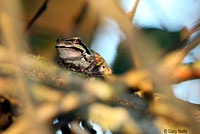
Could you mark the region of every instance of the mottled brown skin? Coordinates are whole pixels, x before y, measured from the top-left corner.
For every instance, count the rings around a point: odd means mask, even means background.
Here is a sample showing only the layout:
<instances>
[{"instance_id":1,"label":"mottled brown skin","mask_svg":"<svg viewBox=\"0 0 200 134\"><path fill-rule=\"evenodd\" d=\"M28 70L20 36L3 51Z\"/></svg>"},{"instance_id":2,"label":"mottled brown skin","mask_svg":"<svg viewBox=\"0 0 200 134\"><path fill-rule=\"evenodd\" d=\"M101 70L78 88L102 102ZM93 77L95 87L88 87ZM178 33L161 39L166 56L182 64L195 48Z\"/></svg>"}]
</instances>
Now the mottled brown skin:
<instances>
[{"instance_id":1,"label":"mottled brown skin","mask_svg":"<svg viewBox=\"0 0 200 134\"><path fill-rule=\"evenodd\" d=\"M105 77L108 75L112 74L112 70L111 69L107 64L105 60L97 53L95 51L91 50L81 41L79 37L73 37L69 39L68 39L64 37L59 37L57 40L57 42L56 47L59 53L59 64L63 66L68 68L73 71L82 72L89 76Z\"/></svg>"}]
</instances>

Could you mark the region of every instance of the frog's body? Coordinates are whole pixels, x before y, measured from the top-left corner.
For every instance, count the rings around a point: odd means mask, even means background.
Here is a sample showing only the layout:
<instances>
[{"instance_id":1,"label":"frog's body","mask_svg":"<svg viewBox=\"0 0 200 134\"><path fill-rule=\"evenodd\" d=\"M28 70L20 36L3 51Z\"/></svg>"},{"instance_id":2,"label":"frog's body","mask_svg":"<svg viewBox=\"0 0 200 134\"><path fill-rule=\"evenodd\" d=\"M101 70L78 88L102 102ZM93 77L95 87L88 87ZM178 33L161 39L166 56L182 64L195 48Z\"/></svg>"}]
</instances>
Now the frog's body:
<instances>
[{"instance_id":1,"label":"frog's body","mask_svg":"<svg viewBox=\"0 0 200 134\"><path fill-rule=\"evenodd\" d=\"M73 71L83 72L88 75L93 76L105 77L106 76L112 74L112 70L111 69L106 62L98 53L93 50L89 49L80 39L79 37L75 37L68 39L64 37L59 37L57 40L56 47L59 53L59 64L60 64L68 68Z\"/></svg>"}]
</instances>

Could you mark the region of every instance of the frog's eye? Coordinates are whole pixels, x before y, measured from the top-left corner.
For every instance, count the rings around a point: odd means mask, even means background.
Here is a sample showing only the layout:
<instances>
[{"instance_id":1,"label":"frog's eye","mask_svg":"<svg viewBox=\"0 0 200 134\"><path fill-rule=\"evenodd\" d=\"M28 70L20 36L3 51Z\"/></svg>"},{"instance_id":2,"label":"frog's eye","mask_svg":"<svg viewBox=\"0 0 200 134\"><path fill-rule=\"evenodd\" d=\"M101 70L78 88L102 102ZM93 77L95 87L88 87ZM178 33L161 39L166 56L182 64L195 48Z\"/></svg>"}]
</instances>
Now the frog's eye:
<instances>
[{"instance_id":1,"label":"frog's eye","mask_svg":"<svg viewBox=\"0 0 200 134\"><path fill-rule=\"evenodd\" d=\"M72 39L72 41L74 44L78 44L82 41L80 39L74 38L76 39Z\"/></svg>"},{"instance_id":2,"label":"frog's eye","mask_svg":"<svg viewBox=\"0 0 200 134\"><path fill-rule=\"evenodd\" d=\"M80 42L82 41L78 38L77 40L76 38L76 41Z\"/></svg>"}]
</instances>

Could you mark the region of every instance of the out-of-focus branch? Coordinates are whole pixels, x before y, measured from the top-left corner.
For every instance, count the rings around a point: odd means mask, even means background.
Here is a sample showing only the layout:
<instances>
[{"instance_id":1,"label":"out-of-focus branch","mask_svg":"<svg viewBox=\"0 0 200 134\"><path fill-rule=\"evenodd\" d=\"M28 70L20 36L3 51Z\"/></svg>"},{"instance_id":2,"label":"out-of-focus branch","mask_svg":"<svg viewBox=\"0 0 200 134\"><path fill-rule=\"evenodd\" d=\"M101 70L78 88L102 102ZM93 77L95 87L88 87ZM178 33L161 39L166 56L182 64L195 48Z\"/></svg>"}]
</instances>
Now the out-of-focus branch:
<instances>
[{"instance_id":1,"label":"out-of-focus branch","mask_svg":"<svg viewBox=\"0 0 200 134\"><path fill-rule=\"evenodd\" d=\"M129 45L131 51L131 55L133 60L134 66L137 68L141 67L141 64L137 56L134 51L134 49L132 45ZM127 15L129 18L132 23L132 21L133 19L137 8L138 6L139 0L136 0L132 9Z\"/></svg>"},{"instance_id":2,"label":"out-of-focus branch","mask_svg":"<svg viewBox=\"0 0 200 134\"><path fill-rule=\"evenodd\" d=\"M49 2L49 0L45 0L41 7L40 8L35 15L30 21L27 26L25 30L25 32L29 30L34 23L45 10L46 10L48 2Z\"/></svg>"},{"instance_id":3,"label":"out-of-focus branch","mask_svg":"<svg viewBox=\"0 0 200 134\"><path fill-rule=\"evenodd\" d=\"M103 102L104 104L111 105L119 106L127 112L133 113L133 118L128 118L131 123L138 124L144 128L140 131L145 131L149 130L143 126L144 122L140 124L141 123L137 116L142 110L146 110L148 102L141 98L138 102L138 97L130 96L128 97L129 94L124 93L125 87L121 93L119 87L115 89L115 85L122 79L116 79L111 81L103 82L98 80L84 79L76 77L69 72L58 68L53 64L48 62L41 57L31 56L20 57L20 64L22 64L30 83L28 84L32 85L31 92L35 103L38 104L34 111L35 118L40 122L46 123L50 119L61 113L68 113L75 110L80 111L89 106L95 102ZM15 130L19 133L24 133L29 129L30 125L27 116L18 122L14 123L6 132L10 134ZM113 124L113 121L116 117L117 124L122 124L126 127L130 127L127 122L120 122L117 118L123 114L116 112L114 115L112 111L117 111L114 107L110 109L113 116L109 121L112 121L111 124ZM145 70L143 75L139 76L140 72L139 70L138 74L135 72L139 78L135 80L136 86L138 81L143 81L148 74L145 75ZM170 114L162 113L162 115L158 113L158 116L169 117L168 119L173 120ZM5 57L0 54L0 61L3 66L5 61L6 63ZM81 112L81 117L86 117L87 112ZM178 120L178 123L184 124L183 120ZM101 120L107 125L105 116L105 118ZM111 115L106 113L103 115L96 115L101 116ZM147 116L150 116L145 114L146 116L143 116L145 121ZM132 128L132 133L136 131L136 130ZM112 101L115 96L117 100ZM146 125L152 124L148 121ZM123 128L127 131L130 130L127 128ZM11 90L16 87L10 87ZM5 94L5 91L0 92ZM122 96L125 99L121 99ZM110 113L109 109L107 112ZM158 104L158 109L160 106ZM22 122L26 122L25 124ZM12 72L9 73L13 74ZM15 72L15 70L12 71Z\"/></svg>"},{"instance_id":4,"label":"out-of-focus branch","mask_svg":"<svg viewBox=\"0 0 200 134\"><path fill-rule=\"evenodd\" d=\"M200 19L196 22L198 23L194 25L191 30L186 29L188 28L183 28L182 30L182 34L181 38L182 42L184 40L188 40L192 34L193 34L199 30L200 30Z\"/></svg>"},{"instance_id":5,"label":"out-of-focus branch","mask_svg":"<svg viewBox=\"0 0 200 134\"><path fill-rule=\"evenodd\" d=\"M1 26L4 39L5 43L8 47L8 50L10 54L7 58L14 64L17 69L16 71L16 75L17 79L16 84L19 86L15 89L18 90L21 97L26 103L27 109L25 110L32 109L31 106L32 106L29 98L29 94L27 90L27 87L25 78L24 73L21 67L19 60L19 52L20 46L23 53L23 49L20 45L21 44L20 39L22 40L22 36L20 36L20 33L17 33L17 26L21 25L19 24L20 23L9 14L12 14L14 12L19 12L18 9L19 6L17 2L15 4L9 0L7 1L3 0L4 8L3 12L1 16ZM11 7L12 6L14 7Z\"/></svg>"},{"instance_id":6,"label":"out-of-focus branch","mask_svg":"<svg viewBox=\"0 0 200 134\"><path fill-rule=\"evenodd\" d=\"M3 0L2 5L3 3L3 9L2 9L0 25L2 30L3 40L8 47L7 47L9 54L8 56L7 54L7 60L10 60L15 67L16 68L17 68L14 74L14 76L16 76L15 80L15 84L16 86L14 89L17 94L17 96L20 96L20 100L24 103L22 110L24 115L22 116L29 118L33 123L36 126L32 127L33 125L29 128L33 130L33 131L29 133L32 133L40 127L42 131L36 133L41 134L48 133L47 129L42 125L43 126L38 125L40 124L34 116L34 109L31 101L30 96L28 89L29 89L26 80L24 72L20 63L20 53L24 53L24 50L21 44L22 44L24 39L23 38L19 29L21 25L20 21L13 17L14 16L11 15L16 13L20 14L20 5L19 1L5 0Z\"/></svg>"},{"instance_id":7,"label":"out-of-focus branch","mask_svg":"<svg viewBox=\"0 0 200 134\"><path fill-rule=\"evenodd\" d=\"M105 80L104 81L93 78L86 78L85 75L76 72L64 71L52 63L50 63L41 57L23 55L15 48L11 52L15 53L10 61L6 48L1 54L1 46L0 49L0 85L7 90L5 90L0 87L0 93L4 95L12 94L14 89L20 92L16 94L20 101L23 96L27 97L28 101L32 105L33 100L35 108L31 111L22 111L28 115L17 118L17 121L4 132L9 134L18 133L16 134L31 133L50 133L46 127L47 123L52 117L56 117L60 114L71 114L74 116L76 114L84 119L91 119L99 123L103 127L117 132L121 131L123 133L159 133L154 122L155 117L163 117L168 119L168 121L174 122L194 130L192 131L199 134L198 125L191 116L190 108L188 108L185 104L177 102L176 98L170 96L171 95L169 77L162 73L167 71L167 67L163 72L159 72L160 65L159 62L161 58L158 57L156 50L152 49L153 43L144 37L137 28L133 27L131 22L126 13L120 11L118 6L111 0L103 0L99 1L91 0L91 4L100 16L108 16L116 19L120 27L126 35L126 41L128 45L132 47L139 61L141 61L141 70L135 71L132 70L120 78ZM145 89L151 89L151 94L153 88L164 93L169 96L169 100L161 106L152 100L146 100L136 95L132 96L128 93L129 89L127 85L141 85ZM15 29L11 27L10 31L11 36L8 37L7 28L3 29L5 33L5 44L9 45L12 50L14 45L18 46L22 39L17 42L13 35L19 35L11 30ZM25 93L22 93L18 87L15 78L23 80L21 87ZM152 111L148 111L151 104L155 106ZM22 98L26 101L21 101L21 103L27 105L26 98ZM25 85L27 80L29 82L29 86ZM175 114L178 119L173 119ZM31 94L31 100L30 102L29 94ZM82 16L76 20L81 20ZM4 83L8 81L9 85ZM14 75L17 71L18 75ZM128 84L124 84L125 80ZM173 110L173 114L169 113ZM76 122L76 130L78 130ZM75 131L79 133L81 131ZM75 75L70 75L74 73Z\"/></svg>"},{"instance_id":8,"label":"out-of-focus branch","mask_svg":"<svg viewBox=\"0 0 200 134\"><path fill-rule=\"evenodd\" d=\"M129 13L128 11L128 17L130 18L131 22L134 17L136 10L138 6L139 0L136 0L132 9Z\"/></svg>"},{"instance_id":9,"label":"out-of-focus branch","mask_svg":"<svg viewBox=\"0 0 200 134\"><path fill-rule=\"evenodd\" d=\"M173 70L169 71L171 72L165 71L169 73L167 74L166 74L170 79L172 83L178 83L184 81L195 79L199 79L200 77L200 62L198 59L197 61L186 64L180 64L176 65L176 66ZM149 73L146 71L138 69L132 69L134 70L130 70L124 74L118 77L117 79L120 79L125 81L129 87L137 88L141 90L142 91L151 91L153 90L153 86L152 82L149 78Z\"/></svg>"},{"instance_id":10,"label":"out-of-focus branch","mask_svg":"<svg viewBox=\"0 0 200 134\"><path fill-rule=\"evenodd\" d=\"M185 46L186 47L180 50L178 50L174 52L169 53L169 54L164 57L163 58L160 62L159 68L160 72L164 72L166 74L171 74L175 69L178 64L180 64L183 59L188 53L190 50L197 46L200 42L200 36L198 36L195 38Z\"/></svg>"},{"instance_id":11,"label":"out-of-focus branch","mask_svg":"<svg viewBox=\"0 0 200 134\"><path fill-rule=\"evenodd\" d=\"M197 34L193 39L188 42L189 39L192 35L193 34L199 30L200 26L200 22L196 25L189 31L186 29L184 34L184 29L186 28L184 28L182 33L183 33L182 39L180 40L184 43L187 42L184 48L182 48L179 50L177 51L180 51L179 58L176 58L180 60L177 60L177 63L174 63L174 67L175 66L180 63L183 59L189 52L190 51L198 45L200 44L200 34Z\"/></svg>"},{"instance_id":12,"label":"out-of-focus branch","mask_svg":"<svg viewBox=\"0 0 200 134\"><path fill-rule=\"evenodd\" d=\"M141 63L142 68L143 68L149 72L149 75L152 80L154 84L156 89L158 89L160 93L161 92L171 97L169 103L176 105L177 109L184 111L184 115L185 115L190 118L191 112L184 104L178 102L173 93L171 89L171 83L169 78L165 73L166 70L159 71L159 62L161 58L156 50L156 48L152 48L156 45L153 42L146 38L145 37L137 28L133 26L126 14L123 11L119 10L118 5L111 0L100 0L97 5L96 1L90 1L90 2L92 6L97 12L103 16L108 16L116 20L122 30L126 36L126 42L129 46L133 45L134 51L136 54L138 58ZM191 117L192 118L188 120L191 124L194 123L194 119ZM197 130L193 129L194 134L195 133L199 133L200 131L200 130L196 129ZM109 9L112 8L112 10Z\"/></svg>"},{"instance_id":13,"label":"out-of-focus branch","mask_svg":"<svg viewBox=\"0 0 200 134\"><path fill-rule=\"evenodd\" d=\"M200 44L200 34L196 37L185 46L182 51L184 52L185 56L187 55L189 51L196 47L196 46Z\"/></svg>"},{"instance_id":14,"label":"out-of-focus branch","mask_svg":"<svg viewBox=\"0 0 200 134\"><path fill-rule=\"evenodd\" d=\"M88 0L85 0L84 4L83 2L83 5L80 10L78 15L75 17L74 21L74 25L72 26L72 30L73 30L77 28L77 27L82 21L85 17L87 13L89 7ZM72 33L73 31L70 32Z\"/></svg>"},{"instance_id":15,"label":"out-of-focus branch","mask_svg":"<svg viewBox=\"0 0 200 134\"><path fill-rule=\"evenodd\" d=\"M194 61L196 62L185 64L180 64L175 67L177 68L175 68L170 76L171 76L173 82L180 82L193 79L199 79L200 77L200 61Z\"/></svg>"}]
</instances>

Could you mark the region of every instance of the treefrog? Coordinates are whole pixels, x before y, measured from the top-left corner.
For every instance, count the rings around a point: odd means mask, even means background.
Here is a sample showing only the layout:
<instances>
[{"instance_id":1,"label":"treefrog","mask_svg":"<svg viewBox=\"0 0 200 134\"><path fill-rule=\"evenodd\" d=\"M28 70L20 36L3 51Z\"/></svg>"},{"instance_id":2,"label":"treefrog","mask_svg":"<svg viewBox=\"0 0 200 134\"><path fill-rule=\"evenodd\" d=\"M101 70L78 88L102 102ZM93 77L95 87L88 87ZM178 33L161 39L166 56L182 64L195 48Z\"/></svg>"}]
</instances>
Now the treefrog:
<instances>
[{"instance_id":1,"label":"treefrog","mask_svg":"<svg viewBox=\"0 0 200 134\"><path fill-rule=\"evenodd\" d=\"M58 63L65 67L71 69L69 70L75 71L82 72L89 76L101 77L105 77L113 73L111 69L106 62L98 53L93 50L88 48L82 41L79 37L74 37L67 39L69 38L63 37L59 37L56 42L56 46L55 46L58 52L59 56L59 58Z\"/></svg>"}]
</instances>

